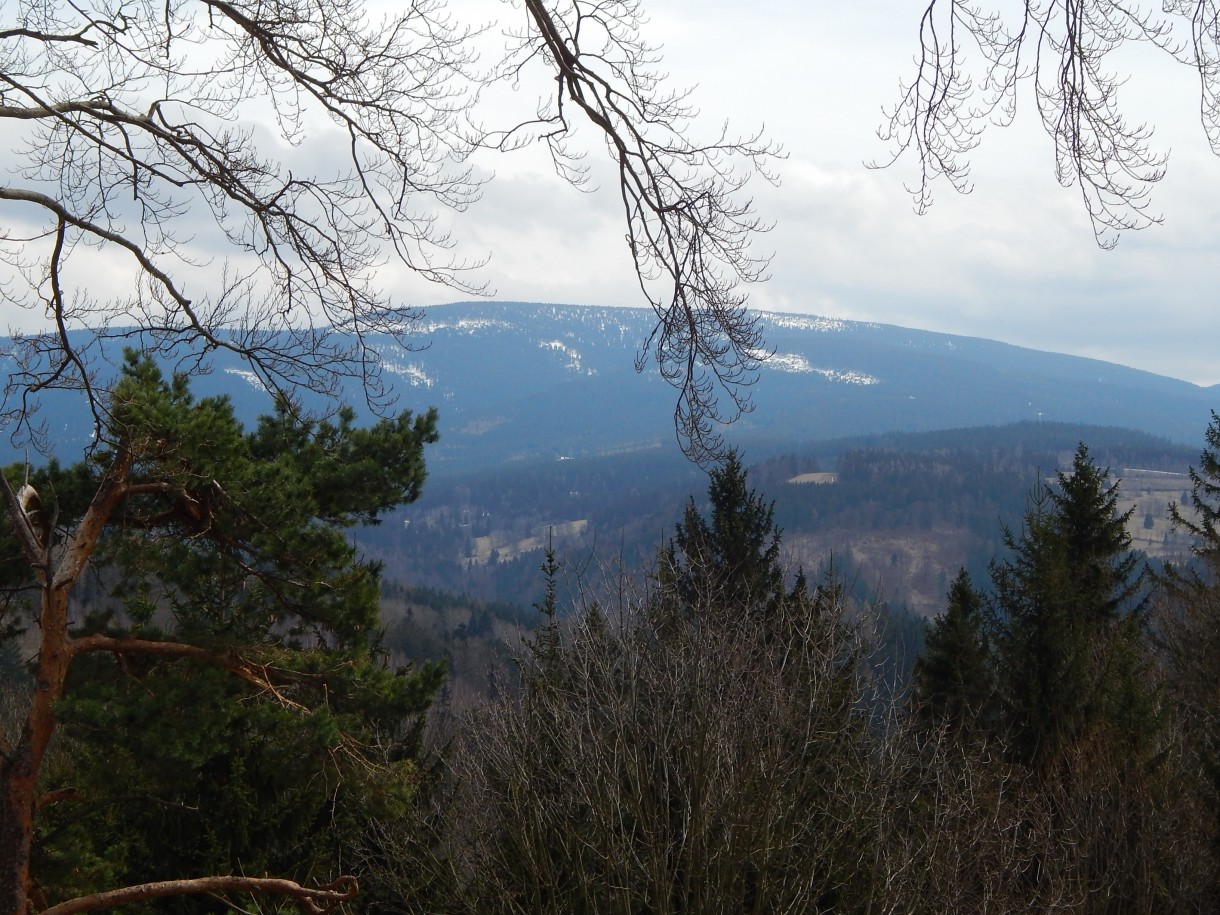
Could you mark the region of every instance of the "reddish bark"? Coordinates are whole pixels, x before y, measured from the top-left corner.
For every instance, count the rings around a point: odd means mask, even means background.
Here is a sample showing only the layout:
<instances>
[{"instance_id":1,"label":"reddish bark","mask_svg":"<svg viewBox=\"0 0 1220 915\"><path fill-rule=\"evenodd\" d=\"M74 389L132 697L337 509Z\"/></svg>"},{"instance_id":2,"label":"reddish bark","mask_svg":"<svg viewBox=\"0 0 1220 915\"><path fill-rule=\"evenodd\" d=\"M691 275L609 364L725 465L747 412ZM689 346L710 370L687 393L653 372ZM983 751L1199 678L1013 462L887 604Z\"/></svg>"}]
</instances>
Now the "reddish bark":
<instances>
[{"instance_id":1,"label":"reddish bark","mask_svg":"<svg viewBox=\"0 0 1220 915\"><path fill-rule=\"evenodd\" d=\"M208 893L235 892L282 895L293 899L306 915L324 915L333 911L342 903L354 899L358 892L357 881L352 877L342 877L327 886L311 889L290 880L270 878L255 878L236 876L212 876L199 878L156 882L117 889L78 898L45 909L40 915L72 915L155 898Z\"/></svg>"}]
</instances>

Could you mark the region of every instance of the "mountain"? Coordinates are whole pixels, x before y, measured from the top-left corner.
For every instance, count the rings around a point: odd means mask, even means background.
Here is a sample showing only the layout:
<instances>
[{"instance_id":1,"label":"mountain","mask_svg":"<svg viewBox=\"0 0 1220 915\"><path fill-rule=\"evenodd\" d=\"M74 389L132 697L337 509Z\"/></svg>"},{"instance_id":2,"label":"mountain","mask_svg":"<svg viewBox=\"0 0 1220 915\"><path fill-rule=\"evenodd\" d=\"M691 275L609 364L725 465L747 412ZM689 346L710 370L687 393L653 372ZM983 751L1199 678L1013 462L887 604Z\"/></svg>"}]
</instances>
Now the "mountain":
<instances>
[{"instance_id":1,"label":"mountain","mask_svg":"<svg viewBox=\"0 0 1220 915\"><path fill-rule=\"evenodd\" d=\"M1046 353L981 339L810 316L762 312L764 335L773 354L761 371L752 395L755 407L730 429L729 441L750 451L769 451L804 442L896 431L917 431L1038 420L1121 426L1192 444L1200 440L1219 391L1096 360ZM440 409L442 440L428 455L431 473L442 476L507 465L646 450L673 450L672 413L676 394L651 366L638 375L633 369L639 346L654 326L650 310L513 303L461 303L430 308L416 330L420 346L410 350L388 340L377 341L402 407ZM270 398L238 360L217 353L212 372L195 383L198 394L229 394L247 421L270 409ZM41 414L56 454L72 460L90 440L90 420L78 398L52 394ZM22 458L5 440L2 461ZM350 401L360 403L358 392L348 391Z\"/></svg>"}]
</instances>

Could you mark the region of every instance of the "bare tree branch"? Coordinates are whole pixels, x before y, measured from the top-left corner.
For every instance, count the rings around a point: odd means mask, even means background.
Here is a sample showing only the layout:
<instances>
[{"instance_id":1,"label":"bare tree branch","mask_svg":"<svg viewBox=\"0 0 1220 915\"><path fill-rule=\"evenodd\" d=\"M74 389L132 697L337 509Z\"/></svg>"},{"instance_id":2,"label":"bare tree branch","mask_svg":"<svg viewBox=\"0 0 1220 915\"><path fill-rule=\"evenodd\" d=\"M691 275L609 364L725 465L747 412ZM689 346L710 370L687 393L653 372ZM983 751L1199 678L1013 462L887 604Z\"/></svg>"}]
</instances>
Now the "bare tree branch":
<instances>
[{"instance_id":1,"label":"bare tree branch","mask_svg":"<svg viewBox=\"0 0 1220 915\"><path fill-rule=\"evenodd\" d=\"M532 28L518 36L518 46L506 62L506 72L514 75L530 61L542 57L556 73L556 95L543 103L538 120L491 136L501 149L526 142L531 131L547 144L558 173L578 185L586 179L584 169L567 144L576 128L568 112L573 108L593 125L616 165L620 197L628 227L627 240L642 292L659 321L637 357L637 370L653 358L663 377L681 393L674 415L679 439L687 453L701 462L723 454L716 425L750 409L749 389L766 354L758 321L745 310L746 297L739 287L765 278L769 260L750 253L748 240L767 228L741 193L752 173L773 180L767 166L782 153L760 137L732 138L724 131L710 143L697 143L688 136L692 112L685 93L665 90L655 68L659 56L640 37L640 4L635 0L608 2L524 0ZM718 396L728 396L728 409L720 409Z\"/></svg>"},{"instance_id":2,"label":"bare tree branch","mask_svg":"<svg viewBox=\"0 0 1220 915\"><path fill-rule=\"evenodd\" d=\"M716 422L748 408L748 390L764 348L740 286L764 277L767 261L750 253L750 240L765 228L742 193L749 174L766 172L776 150L757 136L694 141L686 93L665 91L654 53L640 38L639 0L522 0L527 22L498 65L478 70L473 40L481 30L460 25L443 0L414 0L386 20L370 21L362 0L172 0L157 7L114 7L99 0L17 0L0 21L0 117L16 172L0 196L29 228L0 233L0 255L10 268L0 285L0 301L47 317L56 330L17 336L0 421L33 434L29 416L43 390L79 388L95 407L106 399L100 366L68 334L83 327L105 338L136 336L144 350L199 359L218 347L239 354L272 391L304 386L331 395L344 380L357 381L374 407L392 398L381 377L380 349L388 339L406 346L416 312L393 301L376 279L389 257L430 281L473 294L484 289L437 214L465 211L482 188L466 159L477 148L513 149L535 139L545 142L562 177L581 183L580 155L568 148L583 120L615 161L632 262L658 323L638 354L641 368L651 357L678 392L678 437L696 458L717 453ZM538 63L556 84L538 117L488 128L477 125L481 90ZM115 301L93 293L86 251L122 251L132 278L130 293ZM318 120L337 126L342 147L325 166L294 167L266 135L291 147L317 134Z\"/></svg>"},{"instance_id":3,"label":"bare tree branch","mask_svg":"<svg viewBox=\"0 0 1220 915\"><path fill-rule=\"evenodd\" d=\"M878 164L884 168L909 151L919 160L919 180L909 188L920 214L931 204L933 184L943 177L960 193L971 191L969 158L989 124L1007 125L1014 119L1026 85L1054 150L1056 178L1062 186L1077 188L1099 245L1112 248L1123 231L1141 229L1162 221L1150 207L1151 187L1163 178L1169 153L1152 148L1152 126L1131 122L1123 115L1119 91L1127 77L1111 67L1115 55L1128 45L1149 44L1198 72L1200 121L1213 151L1220 153L1220 12L1214 0L1167 0L1158 12L1114 0L1065 0L1046 4L1025 0L1016 15L990 11L970 0L929 0L921 16L914 78L901 84L899 96L878 135L891 146L891 156Z\"/></svg>"},{"instance_id":4,"label":"bare tree branch","mask_svg":"<svg viewBox=\"0 0 1220 915\"><path fill-rule=\"evenodd\" d=\"M309 888L287 879L234 876L213 876L191 879L163 881L126 887L81 897L43 909L40 915L73 915L146 900L187 895L236 892L263 895L280 895L292 899L301 910L309 915L325 915L358 896L358 886L354 877L345 876L323 887Z\"/></svg>"}]
</instances>

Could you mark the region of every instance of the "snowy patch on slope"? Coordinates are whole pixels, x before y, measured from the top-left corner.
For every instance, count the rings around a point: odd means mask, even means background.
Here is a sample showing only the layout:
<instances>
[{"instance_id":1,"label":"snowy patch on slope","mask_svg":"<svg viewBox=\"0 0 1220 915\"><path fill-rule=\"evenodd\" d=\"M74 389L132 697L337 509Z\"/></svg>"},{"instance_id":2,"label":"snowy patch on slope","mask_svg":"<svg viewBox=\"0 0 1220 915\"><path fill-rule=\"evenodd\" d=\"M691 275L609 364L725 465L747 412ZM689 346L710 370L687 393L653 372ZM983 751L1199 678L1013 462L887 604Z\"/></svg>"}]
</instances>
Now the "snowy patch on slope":
<instances>
[{"instance_id":1,"label":"snowy patch on slope","mask_svg":"<svg viewBox=\"0 0 1220 915\"><path fill-rule=\"evenodd\" d=\"M540 348L560 353L567 359L566 368L575 372L580 372L582 368L581 355L579 351L567 345L561 340L539 341ZM591 375L596 373L591 369L586 373Z\"/></svg>"},{"instance_id":2,"label":"snowy patch on slope","mask_svg":"<svg viewBox=\"0 0 1220 915\"><path fill-rule=\"evenodd\" d=\"M402 363L387 361L383 362L384 369L402 377L412 386L430 388L434 386L435 382L420 366L412 363Z\"/></svg>"},{"instance_id":3,"label":"snowy patch on slope","mask_svg":"<svg viewBox=\"0 0 1220 915\"><path fill-rule=\"evenodd\" d=\"M477 318L464 318L456 321L432 320L423 320L411 329L411 333L425 335L432 334L440 330L452 330L460 333L469 334L488 329L506 330L514 328L514 324L505 320Z\"/></svg>"},{"instance_id":4,"label":"snowy patch on slope","mask_svg":"<svg viewBox=\"0 0 1220 915\"><path fill-rule=\"evenodd\" d=\"M257 390L266 392L267 388L255 372L247 369L229 367L224 369L225 372L238 377L245 381Z\"/></svg>"},{"instance_id":5,"label":"snowy patch on slope","mask_svg":"<svg viewBox=\"0 0 1220 915\"><path fill-rule=\"evenodd\" d=\"M841 370L815 367L804 355L792 353L774 353L769 355L759 352L752 354L763 363L766 368L788 373L819 374L831 381L857 385L872 385L881 383L881 379L863 372L852 370Z\"/></svg>"},{"instance_id":6,"label":"snowy patch on slope","mask_svg":"<svg viewBox=\"0 0 1220 915\"><path fill-rule=\"evenodd\" d=\"M797 354L787 354L775 353L764 359L767 367L775 370L790 373L813 373L815 369L804 356Z\"/></svg>"},{"instance_id":7,"label":"snowy patch on slope","mask_svg":"<svg viewBox=\"0 0 1220 915\"><path fill-rule=\"evenodd\" d=\"M881 379L862 372L852 370L844 371L832 369L814 368L813 371L829 380L842 383L863 386L881 384Z\"/></svg>"},{"instance_id":8,"label":"snowy patch on slope","mask_svg":"<svg viewBox=\"0 0 1220 915\"><path fill-rule=\"evenodd\" d=\"M822 332L836 332L845 330L850 325L874 328L881 326L873 323L848 322L843 320L819 316L794 315L785 313L761 312L760 315L769 323L777 327L800 330L806 330Z\"/></svg>"}]
</instances>

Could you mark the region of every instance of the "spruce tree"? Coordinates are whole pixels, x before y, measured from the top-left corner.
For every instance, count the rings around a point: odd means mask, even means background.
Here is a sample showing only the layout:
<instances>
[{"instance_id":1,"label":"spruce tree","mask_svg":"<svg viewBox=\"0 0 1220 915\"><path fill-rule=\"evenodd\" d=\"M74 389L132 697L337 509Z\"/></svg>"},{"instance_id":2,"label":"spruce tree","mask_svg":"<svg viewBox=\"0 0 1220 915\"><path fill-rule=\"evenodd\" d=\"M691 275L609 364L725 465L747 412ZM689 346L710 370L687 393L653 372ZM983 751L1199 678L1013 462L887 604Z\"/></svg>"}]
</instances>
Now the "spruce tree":
<instances>
[{"instance_id":1,"label":"spruce tree","mask_svg":"<svg viewBox=\"0 0 1220 915\"><path fill-rule=\"evenodd\" d=\"M962 568L949 589L946 611L934 621L928 630L924 654L916 661L914 669L914 693L917 712L924 721L936 725L944 724L957 731L970 731L977 724L993 694L993 674L990 651L985 630L985 604L983 595L975 589L968 573Z\"/></svg>"},{"instance_id":2,"label":"spruce tree","mask_svg":"<svg viewBox=\"0 0 1220 915\"><path fill-rule=\"evenodd\" d=\"M786 599L784 570L780 561L781 532L774 523L774 506L748 485L747 474L736 451L730 451L723 463L710 471L708 494L711 515L705 519L692 497L676 527L673 542L661 553L662 578L673 586L672 593L687 612L697 615L716 607L763 617L774 613L779 604Z\"/></svg>"},{"instance_id":3,"label":"spruce tree","mask_svg":"<svg viewBox=\"0 0 1220 915\"><path fill-rule=\"evenodd\" d=\"M996 653L998 694L1003 727L1019 760L1037 766L1053 764L1065 751L1106 730L1113 738L1125 731L1124 746L1138 745L1154 726L1151 700L1142 681L1140 574L1125 526L1130 513L1118 512L1118 485L1110 483L1108 471L1097 467L1083 444L1077 449L1070 472L1059 472L1054 488L1038 487L1033 493L1021 533L1004 532L1011 556L992 565L994 595L991 622Z\"/></svg>"}]
</instances>

